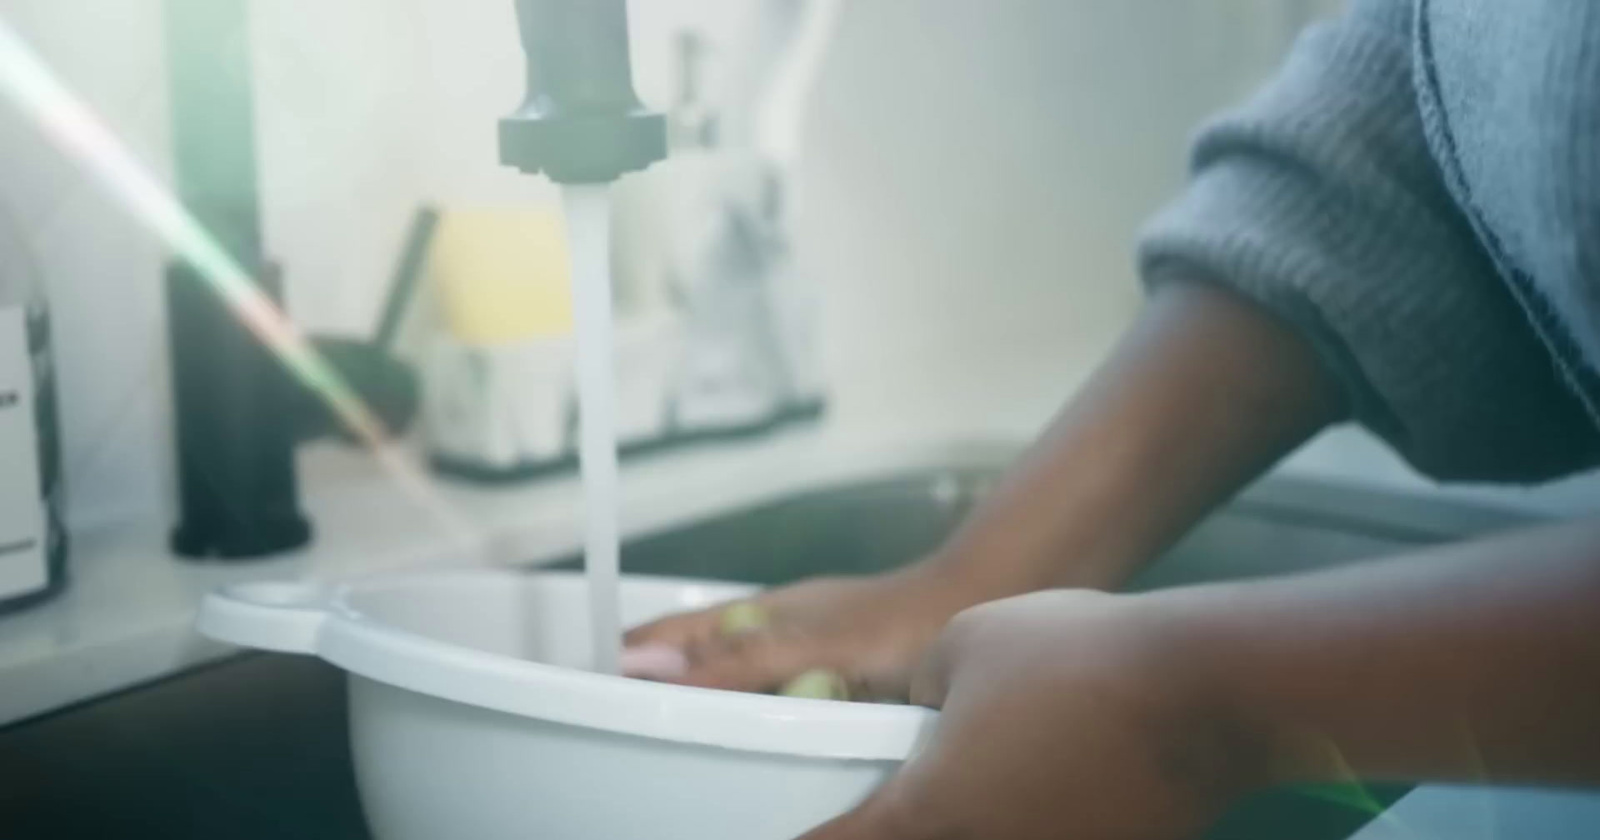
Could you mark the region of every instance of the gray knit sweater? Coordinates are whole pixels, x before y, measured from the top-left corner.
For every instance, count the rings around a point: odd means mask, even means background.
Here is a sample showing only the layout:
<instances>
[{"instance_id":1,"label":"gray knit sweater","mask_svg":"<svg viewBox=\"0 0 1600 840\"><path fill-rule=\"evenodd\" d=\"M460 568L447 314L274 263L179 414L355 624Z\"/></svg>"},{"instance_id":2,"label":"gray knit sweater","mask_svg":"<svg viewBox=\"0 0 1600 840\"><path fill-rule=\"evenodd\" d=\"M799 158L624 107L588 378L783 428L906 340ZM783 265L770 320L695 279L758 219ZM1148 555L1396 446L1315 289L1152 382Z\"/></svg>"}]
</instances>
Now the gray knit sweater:
<instances>
[{"instance_id":1,"label":"gray knit sweater","mask_svg":"<svg viewBox=\"0 0 1600 840\"><path fill-rule=\"evenodd\" d=\"M1190 188L1151 222L1141 244L1140 263L1147 285L1198 279L1227 285L1251 297L1301 331L1344 385L1356 418L1385 438L1422 471L1444 479L1537 481L1600 463L1600 0L1355 0L1344 17L1308 31L1277 78L1246 104L1202 130Z\"/></svg>"}]
</instances>

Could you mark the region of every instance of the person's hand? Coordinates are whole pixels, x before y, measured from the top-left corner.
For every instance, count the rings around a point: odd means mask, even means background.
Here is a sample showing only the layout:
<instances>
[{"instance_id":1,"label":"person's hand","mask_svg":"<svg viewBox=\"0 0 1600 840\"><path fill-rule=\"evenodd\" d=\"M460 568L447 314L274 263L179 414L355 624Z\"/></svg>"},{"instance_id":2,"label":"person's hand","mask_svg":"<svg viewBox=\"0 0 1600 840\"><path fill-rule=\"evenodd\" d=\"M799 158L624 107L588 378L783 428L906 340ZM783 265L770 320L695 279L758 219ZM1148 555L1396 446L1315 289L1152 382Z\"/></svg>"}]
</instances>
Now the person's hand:
<instances>
[{"instance_id":1,"label":"person's hand","mask_svg":"<svg viewBox=\"0 0 1600 840\"><path fill-rule=\"evenodd\" d=\"M1170 660L1159 638L1163 631L1144 615L1135 598L1059 590L1001 601L966 611L951 621L913 682L913 701L943 710L933 741L889 782L855 810L805 835L801 840L940 840L944 838L1073 838L1077 840L1192 840L1205 830L1233 799L1255 787L1254 740L1184 683L1182 663Z\"/></svg>"},{"instance_id":2,"label":"person's hand","mask_svg":"<svg viewBox=\"0 0 1600 840\"><path fill-rule=\"evenodd\" d=\"M723 626L724 607L671 617L630 630L625 637L624 671L632 675L704 687L760 692L776 690L803 673L824 668L843 677L852 698L902 700L907 698L910 673L949 618L984 597L945 564L926 563L889 574L871 577L818 579L762 593L749 600L765 617L764 625L729 634Z\"/></svg>"}]
</instances>

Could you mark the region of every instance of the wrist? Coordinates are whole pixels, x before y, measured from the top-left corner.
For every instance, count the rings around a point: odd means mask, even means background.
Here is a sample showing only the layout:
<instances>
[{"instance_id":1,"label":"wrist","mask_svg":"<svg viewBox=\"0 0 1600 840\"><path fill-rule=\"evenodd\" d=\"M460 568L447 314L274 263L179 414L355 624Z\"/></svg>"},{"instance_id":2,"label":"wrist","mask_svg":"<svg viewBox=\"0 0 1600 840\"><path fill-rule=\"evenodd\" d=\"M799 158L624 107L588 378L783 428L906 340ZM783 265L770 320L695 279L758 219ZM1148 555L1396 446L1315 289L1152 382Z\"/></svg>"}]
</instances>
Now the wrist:
<instances>
[{"instance_id":1,"label":"wrist","mask_svg":"<svg viewBox=\"0 0 1600 840\"><path fill-rule=\"evenodd\" d=\"M1172 766L1193 771L1197 782L1231 798L1246 796L1291 780L1294 762L1288 754L1285 741L1245 702L1229 672L1234 654L1219 640L1218 625L1226 615L1194 604L1178 592L1127 596L1141 663L1150 676L1153 694L1166 699L1163 713L1175 744Z\"/></svg>"},{"instance_id":2,"label":"wrist","mask_svg":"<svg viewBox=\"0 0 1600 840\"><path fill-rule=\"evenodd\" d=\"M1014 589L1013 584L994 571L941 550L925 557L920 561L889 573L886 577L897 591L908 593L912 599L925 606L927 611L940 613L941 622L969 608L1029 591L1025 589Z\"/></svg>"},{"instance_id":3,"label":"wrist","mask_svg":"<svg viewBox=\"0 0 1600 840\"><path fill-rule=\"evenodd\" d=\"M1091 535L1072 536L1058 533L1046 542L991 538L987 535L960 534L920 563L931 575L959 586L975 596L974 604L1046 590L1079 589L1114 591L1145 563L1142 555L1115 547L1095 543Z\"/></svg>"}]
</instances>

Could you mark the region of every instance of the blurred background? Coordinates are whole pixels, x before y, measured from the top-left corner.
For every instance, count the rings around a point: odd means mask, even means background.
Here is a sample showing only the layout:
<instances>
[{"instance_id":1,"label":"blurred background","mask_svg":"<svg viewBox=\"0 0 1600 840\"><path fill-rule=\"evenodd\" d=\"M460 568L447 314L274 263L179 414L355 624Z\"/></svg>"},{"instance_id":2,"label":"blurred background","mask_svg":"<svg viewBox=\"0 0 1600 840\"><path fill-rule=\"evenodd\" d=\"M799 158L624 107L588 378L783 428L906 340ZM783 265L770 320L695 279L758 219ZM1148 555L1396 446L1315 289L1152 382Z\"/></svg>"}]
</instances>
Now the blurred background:
<instances>
[{"instance_id":1,"label":"blurred background","mask_svg":"<svg viewBox=\"0 0 1600 840\"><path fill-rule=\"evenodd\" d=\"M817 291L822 377L831 402L827 423L853 427L970 426L1028 434L1070 393L1139 304L1130 250L1139 223L1182 183L1186 139L1202 118L1244 95L1272 68L1303 21L1337 3L1259 0L1056 2L1052 0L854 0L846 3L803 121L803 153L793 185L792 232L798 271ZM274 0L250 4L260 187L267 250L285 268L287 309L308 332L362 333L377 319L397 255L419 204L495 208L555 205L555 189L497 164L493 123L522 97L522 61L510 3L431 0ZM161 283L165 253L12 109L0 109L0 204L36 257L53 308L70 519L78 527L161 513L172 500L170 396ZM0 11L154 169L172 171L161 0L3 0ZM678 86L676 40L689 31L728 55L754 5L729 0L632 3L636 86L649 106L669 111ZM1392 464L1356 441L1375 474L1399 475Z\"/></svg>"},{"instance_id":2,"label":"blurred background","mask_svg":"<svg viewBox=\"0 0 1600 840\"><path fill-rule=\"evenodd\" d=\"M819 352L833 424L878 428L942 424L1029 433L1073 390L1139 304L1130 251L1138 225L1182 184L1186 138L1204 117L1245 94L1268 73L1305 20L1336 8L1336 0L1209 0L1205 2L1005 0L854 0L846 2L827 61L805 110L803 154L793 183L792 232L796 263L821 305ZM554 189L497 164L493 121L520 100L522 62L509 3L434 0L274 0L250 5L261 197L267 250L285 267L288 310L309 332L360 333L375 321L412 216L421 204L492 208L555 204ZM78 527L160 512L172 499L170 411L161 285L164 252L13 110L0 108L0 207L34 253L53 307L70 520ZM3 0L0 10L156 171L171 171L161 0ZM677 85L676 40L688 31L727 54L753 6L735 0L632 3L636 84L647 105L670 110ZM1405 470L1361 434L1342 432L1297 459L1307 469L1344 472L1388 482L1415 483ZM1579 505L1582 488L1543 490L1533 504Z\"/></svg>"}]
</instances>

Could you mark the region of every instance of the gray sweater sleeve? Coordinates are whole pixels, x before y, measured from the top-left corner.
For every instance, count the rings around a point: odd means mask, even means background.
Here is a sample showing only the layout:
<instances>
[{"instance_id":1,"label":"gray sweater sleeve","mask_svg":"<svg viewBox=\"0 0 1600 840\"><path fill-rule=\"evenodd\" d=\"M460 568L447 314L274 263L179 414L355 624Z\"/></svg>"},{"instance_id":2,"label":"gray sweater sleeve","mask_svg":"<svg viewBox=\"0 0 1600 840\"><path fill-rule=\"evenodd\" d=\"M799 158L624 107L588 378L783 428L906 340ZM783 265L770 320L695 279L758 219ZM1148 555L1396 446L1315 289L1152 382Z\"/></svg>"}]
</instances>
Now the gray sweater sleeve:
<instances>
[{"instance_id":1,"label":"gray sweater sleeve","mask_svg":"<svg viewBox=\"0 0 1600 840\"><path fill-rule=\"evenodd\" d=\"M1140 267L1147 287L1194 281L1221 283L1253 299L1303 334L1344 387L1356 418L1390 442L1417 468L1439 479L1537 481L1592 465L1600 455L1600 440L1446 189L1429 149L1412 82L1412 5L1402 0L1357 0L1343 18L1315 28L1302 38L1280 75L1245 105L1204 128L1194 152L1192 185L1148 225L1139 248Z\"/></svg>"}]
</instances>

